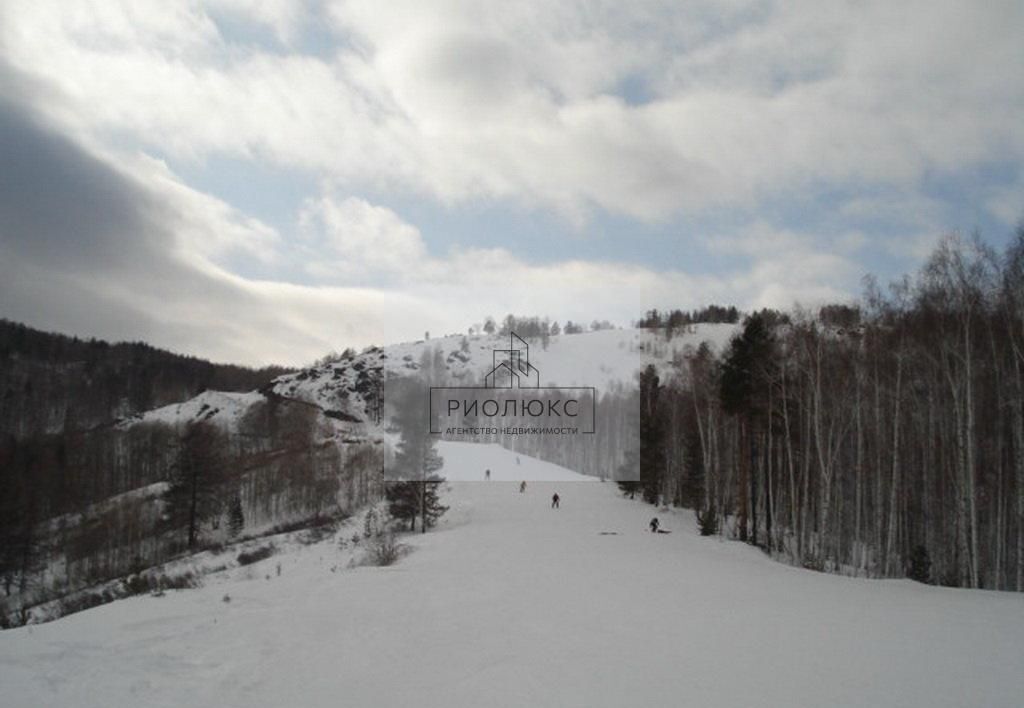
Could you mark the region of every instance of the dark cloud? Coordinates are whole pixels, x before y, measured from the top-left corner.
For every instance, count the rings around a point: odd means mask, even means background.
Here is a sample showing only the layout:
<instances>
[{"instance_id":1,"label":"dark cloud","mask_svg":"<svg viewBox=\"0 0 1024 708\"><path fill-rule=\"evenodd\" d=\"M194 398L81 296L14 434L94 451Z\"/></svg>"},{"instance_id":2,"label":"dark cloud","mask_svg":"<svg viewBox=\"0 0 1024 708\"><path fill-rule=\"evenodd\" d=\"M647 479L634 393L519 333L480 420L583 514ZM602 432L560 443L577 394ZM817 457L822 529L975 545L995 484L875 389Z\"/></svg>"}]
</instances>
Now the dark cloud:
<instances>
[{"instance_id":1,"label":"dark cloud","mask_svg":"<svg viewBox=\"0 0 1024 708\"><path fill-rule=\"evenodd\" d=\"M6 251L26 263L108 269L150 261L159 250L162 235L150 215L154 207L150 198L127 178L43 124L40 119L7 98L0 98L0 151L4 156L4 168L0 175L0 238Z\"/></svg>"},{"instance_id":2,"label":"dark cloud","mask_svg":"<svg viewBox=\"0 0 1024 708\"><path fill-rule=\"evenodd\" d=\"M0 286L0 310L7 317L78 333L122 337L146 336L158 330L151 315L137 309L126 295L135 286L140 300L154 295L173 299L177 289L204 290L210 295L226 295L225 288L177 262L169 255L175 238L160 221L164 207L132 178L70 141L6 93L0 100L0 154L4 154L4 168L0 175L0 252L2 259Z\"/></svg>"},{"instance_id":3,"label":"dark cloud","mask_svg":"<svg viewBox=\"0 0 1024 708\"><path fill-rule=\"evenodd\" d=\"M217 359L249 363L303 363L331 349L397 338L395 329L414 321L413 329L434 324L426 305L401 295L347 288L315 288L243 279L219 268L196 250L195 234L208 239L245 229L229 210L173 181L172 175L128 167L91 151L48 123L32 106L47 104L41 88L18 74L0 67L0 152L4 156L0 178L0 317L81 336L150 341L155 345Z\"/></svg>"},{"instance_id":4,"label":"dark cloud","mask_svg":"<svg viewBox=\"0 0 1024 708\"><path fill-rule=\"evenodd\" d=\"M147 339L173 348L228 357L243 348L230 343L237 322L226 316L225 309L256 310L257 298L229 280L211 276L176 255L176 236L167 224L174 223L169 208L151 189L47 125L45 120L17 101L18 90L28 94L27 84L8 72L3 83L15 91L5 91L0 101L0 152L4 157L0 180L0 316L76 334L129 339ZM252 353L237 352L241 358L250 359ZM242 340L245 332L234 332Z\"/></svg>"}]
</instances>

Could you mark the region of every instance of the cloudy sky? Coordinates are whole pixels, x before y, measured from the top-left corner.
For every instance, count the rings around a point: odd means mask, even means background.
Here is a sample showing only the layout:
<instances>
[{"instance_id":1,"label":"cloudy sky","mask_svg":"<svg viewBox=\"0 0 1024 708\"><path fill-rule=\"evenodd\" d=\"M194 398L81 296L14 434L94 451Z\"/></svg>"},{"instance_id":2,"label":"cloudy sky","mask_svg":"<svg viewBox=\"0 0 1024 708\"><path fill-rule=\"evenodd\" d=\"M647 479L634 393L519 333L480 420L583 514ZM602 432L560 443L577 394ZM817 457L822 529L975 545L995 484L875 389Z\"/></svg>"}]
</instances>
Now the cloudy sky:
<instances>
[{"instance_id":1,"label":"cloudy sky","mask_svg":"<svg viewBox=\"0 0 1024 708\"><path fill-rule=\"evenodd\" d=\"M458 331L505 312L627 324L650 307L692 307L715 302L750 308L855 297L867 271L887 279L916 268L937 238L950 231L974 232L1000 247L1024 215L1024 8L1020 1L808 1L492 2L217 0L208 3L2 0L0 15L0 316L78 335L133 339L229 362L300 364L331 350Z\"/></svg>"}]
</instances>

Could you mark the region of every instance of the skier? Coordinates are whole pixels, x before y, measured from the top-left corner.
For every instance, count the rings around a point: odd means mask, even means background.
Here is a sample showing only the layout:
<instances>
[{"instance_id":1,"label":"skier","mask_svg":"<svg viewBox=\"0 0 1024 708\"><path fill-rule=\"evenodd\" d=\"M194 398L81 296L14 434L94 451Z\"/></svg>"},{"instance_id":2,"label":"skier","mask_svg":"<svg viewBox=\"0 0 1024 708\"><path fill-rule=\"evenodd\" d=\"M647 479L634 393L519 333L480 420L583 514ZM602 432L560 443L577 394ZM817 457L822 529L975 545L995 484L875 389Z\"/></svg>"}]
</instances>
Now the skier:
<instances>
[{"instance_id":1,"label":"skier","mask_svg":"<svg viewBox=\"0 0 1024 708\"><path fill-rule=\"evenodd\" d=\"M521 482L520 489L520 493L524 493L526 489L526 482L525 480Z\"/></svg>"},{"instance_id":2,"label":"skier","mask_svg":"<svg viewBox=\"0 0 1024 708\"><path fill-rule=\"evenodd\" d=\"M489 469L488 468L485 472L485 478L486 480L490 480L491 473Z\"/></svg>"},{"instance_id":3,"label":"skier","mask_svg":"<svg viewBox=\"0 0 1024 708\"><path fill-rule=\"evenodd\" d=\"M519 456L516 456L516 464L519 465L520 465L520 460Z\"/></svg>"},{"instance_id":4,"label":"skier","mask_svg":"<svg viewBox=\"0 0 1024 708\"><path fill-rule=\"evenodd\" d=\"M551 507L554 508L559 508L560 497L559 496L557 492L553 494Z\"/></svg>"},{"instance_id":5,"label":"skier","mask_svg":"<svg viewBox=\"0 0 1024 708\"><path fill-rule=\"evenodd\" d=\"M657 517L653 517L650 522L650 529L652 533L657 533L659 526L659 521Z\"/></svg>"}]
</instances>

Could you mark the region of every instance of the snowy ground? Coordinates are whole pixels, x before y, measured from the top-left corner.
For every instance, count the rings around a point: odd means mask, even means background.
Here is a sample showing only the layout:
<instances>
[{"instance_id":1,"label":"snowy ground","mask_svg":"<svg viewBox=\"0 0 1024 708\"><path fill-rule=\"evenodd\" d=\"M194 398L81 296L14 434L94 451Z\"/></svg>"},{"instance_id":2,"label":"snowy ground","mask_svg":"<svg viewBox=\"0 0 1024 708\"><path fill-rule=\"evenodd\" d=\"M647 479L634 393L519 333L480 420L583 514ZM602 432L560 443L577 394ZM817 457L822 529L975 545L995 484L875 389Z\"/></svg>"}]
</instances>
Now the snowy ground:
<instances>
[{"instance_id":1,"label":"snowy ground","mask_svg":"<svg viewBox=\"0 0 1024 708\"><path fill-rule=\"evenodd\" d=\"M0 632L0 703L7 708L50 706L245 706L445 706L785 706L1021 706L1024 695L1024 595L932 588L906 581L869 581L814 573L781 565L742 545L697 537L690 513L658 512L669 536L647 532L652 507L618 498L614 485L595 482L531 482L523 495L514 482L453 483L447 498L452 507L437 532L404 538L416 550L393 567L344 567L348 556L333 539L212 578L204 588L129 599L46 624ZM493 471L501 468L503 450L445 450L448 466L465 465L470 479L490 460ZM554 490L563 497L560 510L549 508Z\"/></svg>"},{"instance_id":2,"label":"snowy ground","mask_svg":"<svg viewBox=\"0 0 1024 708\"><path fill-rule=\"evenodd\" d=\"M451 482L484 481L489 469L491 482L504 481L545 481L597 482L597 478L579 474L560 466L523 455L519 455L496 444L482 444L448 441L438 441L437 449L444 461L444 466L439 474Z\"/></svg>"}]
</instances>

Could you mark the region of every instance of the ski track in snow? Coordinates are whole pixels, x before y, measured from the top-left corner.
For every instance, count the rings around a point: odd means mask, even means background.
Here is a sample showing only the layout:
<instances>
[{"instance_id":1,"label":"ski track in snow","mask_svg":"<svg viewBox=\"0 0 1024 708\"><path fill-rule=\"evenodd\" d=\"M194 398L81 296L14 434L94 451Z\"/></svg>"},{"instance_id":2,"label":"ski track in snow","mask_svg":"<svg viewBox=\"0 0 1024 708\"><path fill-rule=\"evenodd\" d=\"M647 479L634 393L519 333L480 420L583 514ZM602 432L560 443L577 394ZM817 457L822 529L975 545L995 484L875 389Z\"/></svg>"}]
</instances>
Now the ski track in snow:
<instances>
[{"instance_id":1,"label":"ski track in snow","mask_svg":"<svg viewBox=\"0 0 1024 708\"><path fill-rule=\"evenodd\" d=\"M402 537L415 550L393 567L329 570L343 560L333 539L208 579L203 588L124 600L45 624L0 632L0 703L6 708L53 706L271 707L404 706L725 706L1020 707L1024 694L1024 595L928 587L905 580L876 581L821 574L781 565L746 546L696 535L692 512L660 510L621 498L613 484L569 481L575 474L521 455L521 468L507 473L510 453L498 447L443 443L448 476L481 480L482 465L492 468L492 482L453 482L444 498L452 506L435 532ZM509 480L557 473L564 481L529 482L525 494ZM650 534L646 524L655 513L671 535ZM555 490L563 497L560 510L549 508Z\"/></svg>"}]
</instances>

